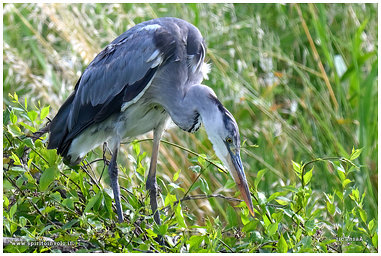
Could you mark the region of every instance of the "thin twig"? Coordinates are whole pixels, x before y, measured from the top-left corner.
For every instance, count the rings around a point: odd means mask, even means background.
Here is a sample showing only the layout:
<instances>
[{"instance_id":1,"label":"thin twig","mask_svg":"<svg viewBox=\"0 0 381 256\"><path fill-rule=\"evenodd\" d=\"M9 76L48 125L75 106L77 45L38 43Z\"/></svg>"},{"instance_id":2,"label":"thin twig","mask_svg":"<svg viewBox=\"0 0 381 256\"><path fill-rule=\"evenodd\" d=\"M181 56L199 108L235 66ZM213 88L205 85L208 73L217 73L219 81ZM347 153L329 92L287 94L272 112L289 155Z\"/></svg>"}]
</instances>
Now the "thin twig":
<instances>
[{"instance_id":1,"label":"thin twig","mask_svg":"<svg viewBox=\"0 0 381 256\"><path fill-rule=\"evenodd\" d=\"M274 241L269 241L262 244L258 247L258 250L262 248L264 246L268 244L279 242L276 240L272 240Z\"/></svg>"},{"instance_id":2,"label":"thin twig","mask_svg":"<svg viewBox=\"0 0 381 256\"><path fill-rule=\"evenodd\" d=\"M9 182L11 182L14 187L22 194L22 196L26 198L39 214L54 226L57 228L59 228L59 226L54 223L46 216L40 211L38 207L34 204L32 200L27 197L26 196L24 193L17 185L7 174L3 173L3 175L7 178Z\"/></svg>"},{"instance_id":3,"label":"thin twig","mask_svg":"<svg viewBox=\"0 0 381 256\"><path fill-rule=\"evenodd\" d=\"M234 253L234 251L225 243L219 238L217 236L217 238L224 246L230 250L230 252Z\"/></svg>"},{"instance_id":4,"label":"thin twig","mask_svg":"<svg viewBox=\"0 0 381 256\"><path fill-rule=\"evenodd\" d=\"M89 176L93 183L94 184L100 189L101 189L99 185L99 184L95 178L93 178L87 170L86 168L86 164L84 164L84 165L79 167Z\"/></svg>"},{"instance_id":5,"label":"thin twig","mask_svg":"<svg viewBox=\"0 0 381 256\"><path fill-rule=\"evenodd\" d=\"M268 219L270 222L271 223L273 223L273 221L272 221L270 216L268 212L266 210L266 215ZM257 206L261 206L260 205L258 198L254 195L252 195L256 201L257 202ZM262 211L261 207L258 207L262 213L261 215L263 215L263 211Z\"/></svg>"},{"instance_id":6,"label":"thin twig","mask_svg":"<svg viewBox=\"0 0 381 256\"><path fill-rule=\"evenodd\" d=\"M93 168L92 169L92 164L91 166L86 158L83 160L83 163L87 162L85 163L88 163L84 166L91 168L90 169L94 178L95 181L96 179L96 175Z\"/></svg>"},{"instance_id":7,"label":"thin twig","mask_svg":"<svg viewBox=\"0 0 381 256\"><path fill-rule=\"evenodd\" d=\"M179 145L168 141L162 140L159 141L162 143L167 144L178 148L190 153L199 157L201 157L206 161L213 165L224 172L226 174L228 174L228 171L223 168L223 166L219 166L212 161L205 157L200 154L197 153L191 150ZM154 139L151 139L147 138L149 139L134 140L137 142L151 141ZM121 144L126 144L132 142L130 141L126 142L122 142Z\"/></svg>"},{"instance_id":8,"label":"thin twig","mask_svg":"<svg viewBox=\"0 0 381 256\"><path fill-rule=\"evenodd\" d=\"M14 145L8 137L9 136L5 133L3 133L6 138L12 147L14 147Z\"/></svg>"},{"instance_id":9,"label":"thin twig","mask_svg":"<svg viewBox=\"0 0 381 256\"><path fill-rule=\"evenodd\" d=\"M33 148L30 149L32 150L43 160L49 165L49 162L38 152ZM23 142L22 139L21 139L18 137L15 138L17 139L21 142ZM7 130L8 132L8 129Z\"/></svg>"},{"instance_id":10,"label":"thin twig","mask_svg":"<svg viewBox=\"0 0 381 256\"><path fill-rule=\"evenodd\" d=\"M209 166L210 164L209 162L208 166L204 167L200 172L196 178L186 192L183 198L183 199L186 198L186 197L191 190L191 189L202 174ZM173 217L175 213L174 211L169 219L171 220Z\"/></svg>"},{"instance_id":11,"label":"thin twig","mask_svg":"<svg viewBox=\"0 0 381 256\"><path fill-rule=\"evenodd\" d=\"M178 204L180 202L191 200L196 200L212 198L221 198L230 201L242 202L243 200L235 198L227 197L223 195L219 194L203 195L205 194L197 194L199 195L195 195L191 196L191 195L185 197L180 200L178 200L173 204L174 206ZM166 211L170 209L171 207L172 206L168 206L161 209L162 211Z\"/></svg>"}]
</instances>

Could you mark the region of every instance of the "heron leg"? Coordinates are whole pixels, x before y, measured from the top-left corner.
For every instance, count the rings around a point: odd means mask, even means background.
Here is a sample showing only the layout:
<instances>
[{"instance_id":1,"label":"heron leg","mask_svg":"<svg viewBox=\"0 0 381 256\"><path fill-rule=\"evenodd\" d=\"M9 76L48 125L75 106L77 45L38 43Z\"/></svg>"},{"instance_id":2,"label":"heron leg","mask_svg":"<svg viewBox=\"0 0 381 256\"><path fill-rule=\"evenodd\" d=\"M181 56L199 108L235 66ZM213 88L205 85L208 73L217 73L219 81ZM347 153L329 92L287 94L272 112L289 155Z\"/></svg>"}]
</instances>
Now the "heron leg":
<instances>
[{"instance_id":1,"label":"heron leg","mask_svg":"<svg viewBox=\"0 0 381 256\"><path fill-rule=\"evenodd\" d=\"M156 179L156 169L158 157L160 141L162 134L164 130L164 125L161 125L153 130L153 144L151 160L149 171L146 183L146 189L149 191L150 195L150 202L152 211L154 215L154 219L157 224L161 226L161 222L159 212L157 208L157 193L158 187Z\"/></svg>"},{"instance_id":2,"label":"heron leg","mask_svg":"<svg viewBox=\"0 0 381 256\"><path fill-rule=\"evenodd\" d=\"M113 190L114 197L117 210L118 218L119 222L122 223L123 221L123 216L122 212L120 189L118 181L118 171L116 159L117 159L118 148L117 148L113 151L112 155L111 160L108 167L108 171L110 179L111 186Z\"/></svg>"}]
</instances>

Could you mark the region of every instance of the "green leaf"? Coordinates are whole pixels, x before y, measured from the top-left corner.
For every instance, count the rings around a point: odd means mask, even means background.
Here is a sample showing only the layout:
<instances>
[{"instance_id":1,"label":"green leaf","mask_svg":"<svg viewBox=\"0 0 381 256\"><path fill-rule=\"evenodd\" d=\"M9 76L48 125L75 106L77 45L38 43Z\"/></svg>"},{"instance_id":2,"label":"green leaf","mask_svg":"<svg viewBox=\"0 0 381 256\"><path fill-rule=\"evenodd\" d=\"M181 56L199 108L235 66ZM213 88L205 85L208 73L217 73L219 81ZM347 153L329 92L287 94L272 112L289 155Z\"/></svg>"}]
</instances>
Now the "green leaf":
<instances>
[{"instance_id":1,"label":"green leaf","mask_svg":"<svg viewBox=\"0 0 381 256\"><path fill-rule=\"evenodd\" d=\"M13 217L17 210L17 203L15 203L10 209L10 210L9 214L10 218L14 218Z\"/></svg>"},{"instance_id":2,"label":"green leaf","mask_svg":"<svg viewBox=\"0 0 381 256\"><path fill-rule=\"evenodd\" d=\"M9 204L9 200L6 195L3 194L3 206L6 210L8 208Z\"/></svg>"},{"instance_id":3,"label":"green leaf","mask_svg":"<svg viewBox=\"0 0 381 256\"><path fill-rule=\"evenodd\" d=\"M366 213L363 209L359 208L358 209L360 216L364 223L366 223L367 218L367 214Z\"/></svg>"},{"instance_id":4,"label":"green leaf","mask_svg":"<svg viewBox=\"0 0 381 256\"><path fill-rule=\"evenodd\" d=\"M373 219L369 222L368 227L368 228L371 234L373 234L374 230L375 226L376 227L374 219Z\"/></svg>"},{"instance_id":5,"label":"green leaf","mask_svg":"<svg viewBox=\"0 0 381 256\"><path fill-rule=\"evenodd\" d=\"M284 212L279 210L278 210L271 215L271 216L276 222L280 223L283 218Z\"/></svg>"},{"instance_id":6,"label":"green leaf","mask_svg":"<svg viewBox=\"0 0 381 256\"><path fill-rule=\"evenodd\" d=\"M292 160L293 166L293 168L295 172L298 176L299 177L300 177L301 171L301 165L293 161Z\"/></svg>"},{"instance_id":7,"label":"green leaf","mask_svg":"<svg viewBox=\"0 0 381 256\"><path fill-rule=\"evenodd\" d=\"M316 218L320 217L322 210L318 208L318 209L315 210L312 214L310 218L312 219L316 219Z\"/></svg>"},{"instance_id":8,"label":"green leaf","mask_svg":"<svg viewBox=\"0 0 381 256\"><path fill-rule=\"evenodd\" d=\"M298 242L300 238L302 233L302 229L298 229L298 230L296 234L296 239Z\"/></svg>"},{"instance_id":9,"label":"green leaf","mask_svg":"<svg viewBox=\"0 0 381 256\"><path fill-rule=\"evenodd\" d=\"M332 215L334 215L335 211L335 205L327 200L327 208L328 212Z\"/></svg>"},{"instance_id":10,"label":"green leaf","mask_svg":"<svg viewBox=\"0 0 381 256\"><path fill-rule=\"evenodd\" d=\"M27 108L27 97L24 98L24 104L26 110Z\"/></svg>"},{"instance_id":11,"label":"green leaf","mask_svg":"<svg viewBox=\"0 0 381 256\"><path fill-rule=\"evenodd\" d=\"M40 115L40 120L41 120L45 119L48 114L49 114L49 110L50 106L46 106L48 107L45 107L41 110Z\"/></svg>"},{"instance_id":12,"label":"green leaf","mask_svg":"<svg viewBox=\"0 0 381 256\"><path fill-rule=\"evenodd\" d=\"M137 156L138 155L140 154L140 145L138 141L137 143L136 139L132 144L133 145L133 149Z\"/></svg>"},{"instance_id":13,"label":"green leaf","mask_svg":"<svg viewBox=\"0 0 381 256\"><path fill-rule=\"evenodd\" d=\"M296 188L295 189L295 185L289 185L287 186L282 187L283 190L288 190L292 192L295 192L296 193L300 191Z\"/></svg>"},{"instance_id":14,"label":"green leaf","mask_svg":"<svg viewBox=\"0 0 381 256\"><path fill-rule=\"evenodd\" d=\"M350 161L354 160L359 157L363 149L364 148L354 150L354 149L353 147L351 155L349 159Z\"/></svg>"},{"instance_id":15,"label":"green leaf","mask_svg":"<svg viewBox=\"0 0 381 256\"><path fill-rule=\"evenodd\" d=\"M94 197L91 198L85 208L84 212L88 212L95 204L100 198L101 193L97 193Z\"/></svg>"},{"instance_id":16,"label":"green leaf","mask_svg":"<svg viewBox=\"0 0 381 256\"><path fill-rule=\"evenodd\" d=\"M291 201L291 200L285 197L281 196L276 199L275 200L276 202L282 205L288 205Z\"/></svg>"},{"instance_id":17,"label":"green leaf","mask_svg":"<svg viewBox=\"0 0 381 256\"><path fill-rule=\"evenodd\" d=\"M165 199L164 203L164 207L165 206L171 205L171 210L173 207L173 203L177 201L176 196L177 195L174 195L168 194Z\"/></svg>"},{"instance_id":18,"label":"green leaf","mask_svg":"<svg viewBox=\"0 0 381 256\"><path fill-rule=\"evenodd\" d=\"M325 245L328 244L330 244L338 241L335 239L329 239L331 240L327 239L323 241L319 244Z\"/></svg>"},{"instance_id":19,"label":"green leaf","mask_svg":"<svg viewBox=\"0 0 381 256\"><path fill-rule=\"evenodd\" d=\"M356 202L360 201L359 200L359 191L357 187L356 189L352 189L352 193L350 194L349 195L352 200Z\"/></svg>"},{"instance_id":20,"label":"green leaf","mask_svg":"<svg viewBox=\"0 0 381 256\"><path fill-rule=\"evenodd\" d=\"M229 224L230 227L234 227L238 226L238 218L236 212L233 207L229 205L227 208L226 213Z\"/></svg>"},{"instance_id":21,"label":"green leaf","mask_svg":"<svg viewBox=\"0 0 381 256\"><path fill-rule=\"evenodd\" d=\"M159 231L162 236L164 236L167 232L168 228L168 224L163 224L159 226Z\"/></svg>"},{"instance_id":22,"label":"green leaf","mask_svg":"<svg viewBox=\"0 0 381 256\"><path fill-rule=\"evenodd\" d=\"M41 231L40 234L42 234L46 231L52 228L54 228L54 226L52 225L47 225L49 226L45 226ZM66 223L63 227L62 225L62 228L66 225ZM77 223L79 220L76 220Z\"/></svg>"},{"instance_id":23,"label":"green leaf","mask_svg":"<svg viewBox=\"0 0 381 256\"><path fill-rule=\"evenodd\" d=\"M200 187L201 191L207 194L209 191L209 189L208 184L204 178L200 177L199 179L200 183Z\"/></svg>"},{"instance_id":24,"label":"green leaf","mask_svg":"<svg viewBox=\"0 0 381 256\"><path fill-rule=\"evenodd\" d=\"M22 165L22 164L18 156L13 152L11 152L12 154L13 155L9 157L14 160L14 165Z\"/></svg>"},{"instance_id":25,"label":"green leaf","mask_svg":"<svg viewBox=\"0 0 381 256\"><path fill-rule=\"evenodd\" d=\"M240 215L241 217L241 221L243 225L245 225L250 222L250 220L248 216L248 210L245 209L245 211L244 209L242 213L242 210ZM235 207L237 207L236 205Z\"/></svg>"},{"instance_id":26,"label":"green leaf","mask_svg":"<svg viewBox=\"0 0 381 256\"><path fill-rule=\"evenodd\" d=\"M23 140L23 141L27 147L32 148L34 148L34 143L32 139L28 137L24 139Z\"/></svg>"},{"instance_id":27,"label":"green leaf","mask_svg":"<svg viewBox=\"0 0 381 256\"><path fill-rule=\"evenodd\" d=\"M112 199L106 191L104 194L103 192L103 201L106 211L107 215L106 216L110 219L112 218L113 214L112 203ZM129 197L132 198L134 197ZM129 201L130 203L130 200Z\"/></svg>"},{"instance_id":28,"label":"green leaf","mask_svg":"<svg viewBox=\"0 0 381 256\"><path fill-rule=\"evenodd\" d=\"M266 196L261 192L256 193L258 194L258 200L260 205L265 205L267 202Z\"/></svg>"},{"instance_id":29,"label":"green leaf","mask_svg":"<svg viewBox=\"0 0 381 256\"><path fill-rule=\"evenodd\" d=\"M234 207L241 208L247 208L247 206L245 202L243 201L242 201L237 205Z\"/></svg>"},{"instance_id":30,"label":"green leaf","mask_svg":"<svg viewBox=\"0 0 381 256\"><path fill-rule=\"evenodd\" d=\"M70 221L71 222L65 223L62 227L62 229L69 229L75 224L79 222L79 219L74 219ZM53 227L52 225L49 226Z\"/></svg>"},{"instance_id":31,"label":"green leaf","mask_svg":"<svg viewBox=\"0 0 381 256\"><path fill-rule=\"evenodd\" d=\"M10 121L13 123L11 124L15 124L17 122L17 118L18 119L16 114L12 111L11 113L10 111Z\"/></svg>"},{"instance_id":32,"label":"green leaf","mask_svg":"<svg viewBox=\"0 0 381 256\"><path fill-rule=\"evenodd\" d=\"M55 206L47 206L41 211L43 214L47 214L54 210L55 210Z\"/></svg>"},{"instance_id":33,"label":"green leaf","mask_svg":"<svg viewBox=\"0 0 381 256\"><path fill-rule=\"evenodd\" d=\"M267 234L270 236L274 235L278 228L278 223L273 223L269 225L267 230Z\"/></svg>"},{"instance_id":34,"label":"green leaf","mask_svg":"<svg viewBox=\"0 0 381 256\"><path fill-rule=\"evenodd\" d=\"M234 187L235 185L235 184L234 180L230 179L228 179L224 186L226 189L229 189Z\"/></svg>"},{"instance_id":35,"label":"green leaf","mask_svg":"<svg viewBox=\"0 0 381 256\"><path fill-rule=\"evenodd\" d=\"M18 96L16 92L14 92L14 96L13 97L16 102L18 102Z\"/></svg>"},{"instance_id":36,"label":"green leaf","mask_svg":"<svg viewBox=\"0 0 381 256\"><path fill-rule=\"evenodd\" d=\"M313 166L312 169L306 173L305 173L303 177L304 183L304 185L307 185L310 181L312 177Z\"/></svg>"},{"instance_id":37,"label":"green leaf","mask_svg":"<svg viewBox=\"0 0 381 256\"><path fill-rule=\"evenodd\" d=\"M38 114L37 112L32 110L33 111L29 111L27 114L29 118L30 118L32 122L37 118Z\"/></svg>"},{"instance_id":38,"label":"green leaf","mask_svg":"<svg viewBox=\"0 0 381 256\"><path fill-rule=\"evenodd\" d=\"M96 201L93 207L93 210L96 212L98 212L104 200L104 194L108 194L105 191L101 192L101 190L99 190L97 186L95 184L92 186L97 188L95 190L93 187L94 192L97 194L99 193L100 194L99 198L100 199Z\"/></svg>"},{"instance_id":39,"label":"green leaf","mask_svg":"<svg viewBox=\"0 0 381 256\"><path fill-rule=\"evenodd\" d=\"M8 124L10 120L10 109L11 108L7 107L3 110L3 125L8 125Z\"/></svg>"},{"instance_id":40,"label":"green leaf","mask_svg":"<svg viewBox=\"0 0 381 256\"><path fill-rule=\"evenodd\" d=\"M270 202L274 199L283 194L280 192L276 192L272 194L271 194L269 198L268 197L267 201Z\"/></svg>"},{"instance_id":41,"label":"green leaf","mask_svg":"<svg viewBox=\"0 0 381 256\"><path fill-rule=\"evenodd\" d=\"M55 179L57 177L58 177L59 172L56 166L52 166L45 170L41 176L40 181L40 191L45 191L48 187Z\"/></svg>"},{"instance_id":42,"label":"green leaf","mask_svg":"<svg viewBox=\"0 0 381 256\"><path fill-rule=\"evenodd\" d=\"M35 131L36 133L37 129L31 126L26 124L23 122L19 122L19 124L29 130L34 133Z\"/></svg>"},{"instance_id":43,"label":"green leaf","mask_svg":"<svg viewBox=\"0 0 381 256\"><path fill-rule=\"evenodd\" d=\"M342 184L344 189L346 186L347 185L352 182L351 180L347 179L345 179Z\"/></svg>"},{"instance_id":44,"label":"green leaf","mask_svg":"<svg viewBox=\"0 0 381 256\"><path fill-rule=\"evenodd\" d=\"M74 200L71 198L64 198L66 199L62 200L62 204L67 207L74 210Z\"/></svg>"},{"instance_id":45,"label":"green leaf","mask_svg":"<svg viewBox=\"0 0 381 256\"><path fill-rule=\"evenodd\" d=\"M342 183L345 179L346 179L346 177L344 169L340 168L337 166L336 165L337 169L338 175Z\"/></svg>"},{"instance_id":46,"label":"green leaf","mask_svg":"<svg viewBox=\"0 0 381 256\"><path fill-rule=\"evenodd\" d=\"M300 244L301 244L306 248L307 248L311 247L312 239L312 237L310 236L306 236L301 239Z\"/></svg>"},{"instance_id":47,"label":"green leaf","mask_svg":"<svg viewBox=\"0 0 381 256\"><path fill-rule=\"evenodd\" d=\"M339 191L335 191L336 195L341 199L339 200L343 200L343 193Z\"/></svg>"},{"instance_id":48,"label":"green leaf","mask_svg":"<svg viewBox=\"0 0 381 256\"><path fill-rule=\"evenodd\" d=\"M376 232L372 238L372 243L374 247L378 248L378 235Z\"/></svg>"},{"instance_id":49,"label":"green leaf","mask_svg":"<svg viewBox=\"0 0 381 256\"><path fill-rule=\"evenodd\" d=\"M59 157L58 156L56 150L49 150L45 148L43 148L40 152L45 158L48 162L50 167L51 166L54 166L56 163ZM37 147L37 144L36 145Z\"/></svg>"},{"instance_id":50,"label":"green leaf","mask_svg":"<svg viewBox=\"0 0 381 256\"><path fill-rule=\"evenodd\" d=\"M267 171L267 169L262 169L264 170L260 170L257 174L257 176L255 180L255 188L257 188L260 181L263 176Z\"/></svg>"},{"instance_id":51,"label":"green leaf","mask_svg":"<svg viewBox=\"0 0 381 256\"><path fill-rule=\"evenodd\" d=\"M286 253L288 250L288 246L286 241L283 236L283 234L281 234L277 244L277 252L280 253Z\"/></svg>"},{"instance_id":52,"label":"green leaf","mask_svg":"<svg viewBox=\"0 0 381 256\"><path fill-rule=\"evenodd\" d=\"M153 237L157 237L157 235L153 230L149 229L145 229L146 233L147 231L148 236Z\"/></svg>"},{"instance_id":53,"label":"green leaf","mask_svg":"<svg viewBox=\"0 0 381 256\"><path fill-rule=\"evenodd\" d=\"M190 238L187 242L189 244L190 248L198 248L200 246L204 239L204 236L195 235L191 237Z\"/></svg>"},{"instance_id":54,"label":"green leaf","mask_svg":"<svg viewBox=\"0 0 381 256\"><path fill-rule=\"evenodd\" d=\"M193 157L189 159L188 160L193 163L198 163L198 157L196 156L197 157Z\"/></svg>"},{"instance_id":55,"label":"green leaf","mask_svg":"<svg viewBox=\"0 0 381 256\"><path fill-rule=\"evenodd\" d=\"M55 192L50 194L50 197L54 199L55 201L59 202L63 201L62 200L61 194L57 191Z\"/></svg>"},{"instance_id":56,"label":"green leaf","mask_svg":"<svg viewBox=\"0 0 381 256\"><path fill-rule=\"evenodd\" d=\"M138 179L142 182L144 182L144 175L145 171L144 167L140 166L136 169L136 170L135 174Z\"/></svg>"},{"instance_id":57,"label":"green leaf","mask_svg":"<svg viewBox=\"0 0 381 256\"><path fill-rule=\"evenodd\" d=\"M173 181L176 181L178 178L181 171L181 169L180 169L174 174L173 179Z\"/></svg>"},{"instance_id":58,"label":"green leaf","mask_svg":"<svg viewBox=\"0 0 381 256\"><path fill-rule=\"evenodd\" d=\"M242 232L246 233L249 232L256 230L256 229L258 222L259 221L253 221L255 220L251 221L244 226L242 230Z\"/></svg>"},{"instance_id":59,"label":"green leaf","mask_svg":"<svg viewBox=\"0 0 381 256\"><path fill-rule=\"evenodd\" d=\"M15 136L15 137L24 135L24 134L18 126L14 124L10 125L7 126L9 132L14 136Z\"/></svg>"},{"instance_id":60,"label":"green leaf","mask_svg":"<svg viewBox=\"0 0 381 256\"><path fill-rule=\"evenodd\" d=\"M305 222L305 228L308 233L308 235L314 235L312 234L311 233L315 227L315 220L313 219L311 219Z\"/></svg>"},{"instance_id":61,"label":"green leaf","mask_svg":"<svg viewBox=\"0 0 381 256\"><path fill-rule=\"evenodd\" d=\"M144 152L140 154L139 154L137 158L137 162L139 163L141 163L142 160L146 157L147 153L148 152ZM140 166L141 164L138 165Z\"/></svg>"},{"instance_id":62,"label":"green leaf","mask_svg":"<svg viewBox=\"0 0 381 256\"><path fill-rule=\"evenodd\" d=\"M202 168L198 165L194 165L196 166L191 166L187 169L189 169L196 173L200 173L201 169Z\"/></svg>"},{"instance_id":63,"label":"green leaf","mask_svg":"<svg viewBox=\"0 0 381 256\"><path fill-rule=\"evenodd\" d=\"M205 161L206 155L204 154L200 154L202 155L198 156L198 161L202 167L205 167L206 165L206 159Z\"/></svg>"},{"instance_id":64,"label":"green leaf","mask_svg":"<svg viewBox=\"0 0 381 256\"><path fill-rule=\"evenodd\" d=\"M11 223L11 227L10 228L11 234L15 233L17 231L18 227L19 226L15 223Z\"/></svg>"},{"instance_id":65,"label":"green leaf","mask_svg":"<svg viewBox=\"0 0 381 256\"><path fill-rule=\"evenodd\" d=\"M272 224L270 220L266 214L263 214L262 217L263 217L263 221L265 225L266 229Z\"/></svg>"},{"instance_id":66,"label":"green leaf","mask_svg":"<svg viewBox=\"0 0 381 256\"><path fill-rule=\"evenodd\" d=\"M182 204L178 203L175 209L175 215L178 223L181 228L186 228L186 224L184 218L181 207L181 205Z\"/></svg>"}]
</instances>

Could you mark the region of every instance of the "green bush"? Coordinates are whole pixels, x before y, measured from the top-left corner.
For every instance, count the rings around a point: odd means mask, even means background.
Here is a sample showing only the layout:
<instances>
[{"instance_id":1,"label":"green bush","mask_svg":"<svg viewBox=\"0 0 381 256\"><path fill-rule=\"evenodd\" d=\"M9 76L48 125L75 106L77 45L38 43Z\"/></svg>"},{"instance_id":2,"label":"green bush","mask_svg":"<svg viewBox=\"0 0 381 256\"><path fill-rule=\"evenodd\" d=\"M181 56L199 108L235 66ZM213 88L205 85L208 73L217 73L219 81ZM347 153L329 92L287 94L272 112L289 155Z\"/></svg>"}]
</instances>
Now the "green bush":
<instances>
[{"instance_id":1,"label":"green bush","mask_svg":"<svg viewBox=\"0 0 381 256\"><path fill-rule=\"evenodd\" d=\"M38 138L32 133L42 128L43 119L49 114L49 107L35 107L35 110L28 110L27 100L24 105L18 102L18 95L8 95L20 107L9 107L4 112L4 204L4 225L3 236L8 237L18 237L27 243L42 241L47 237L71 246L80 252L101 251L117 251L131 252L135 251L188 252L337 252L375 252L378 245L377 220L368 218L364 206L365 191L361 196L357 185L351 178L351 173L360 169L352 162L361 155L362 149L353 150L349 158L335 158L317 159L304 164L292 163L299 182L279 187L279 191L267 197L259 187L262 178L266 178L267 169L259 171L251 191L254 199L255 217L250 216L249 211L243 201L234 207L229 205L226 210L227 222L221 221L219 217L206 217L203 225L199 225L197 219L189 209L184 209L183 205L185 201L218 197L235 200L218 194L213 194L202 174L212 164L223 168L219 163L210 159L204 155L197 155L189 160L195 164L191 169L198 175L186 192L179 178L180 170L173 175L172 182L168 184L162 183L162 198L164 202L161 216L163 224L157 227L150 215L148 197L143 185L123 189L126 193L124 199L123 206L127 213L128 222L120 224L116 222L116 215L112 205L112 190L103 186L93 169L97 162L103 162L102 173L108 160L102 155L93 160L85 159L78 168L70 168L64 165L55 150L47 150L44 144L46 138ZM313 173L318 172L310 165L321 161L329 163L336 169L331 178L339 178L342 189L324 192L324 197L311 189ZM140 150L140 141L133 141L134 172L131 176L123 175L129 184L133 183L132 179L138 179L141 184L145 184L144 174L147 166L141 163L148 155ZM11 244L3 248L7 252L39 252L50 251L54 252L66 250L57 246L15 246ZM165 236L166 246L159 246L157 241L158 236ZM204 194L188 196L187 195L198 187ZM236 186L230 178L223 186L230 188ZM185 192L183 198L179 197L176 191ZM120 167L124 174L125 169Z\"/></svg>"}]
</instances>

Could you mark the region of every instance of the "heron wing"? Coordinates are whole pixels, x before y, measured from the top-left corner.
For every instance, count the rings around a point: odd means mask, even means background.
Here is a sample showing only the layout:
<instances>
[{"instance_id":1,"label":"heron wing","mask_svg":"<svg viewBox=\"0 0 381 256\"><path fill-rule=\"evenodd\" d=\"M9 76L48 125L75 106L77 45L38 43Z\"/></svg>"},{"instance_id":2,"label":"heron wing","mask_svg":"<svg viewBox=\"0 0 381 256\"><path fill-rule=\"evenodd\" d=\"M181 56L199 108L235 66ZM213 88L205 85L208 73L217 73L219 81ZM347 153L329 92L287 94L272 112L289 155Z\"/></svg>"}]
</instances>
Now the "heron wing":
<instances>
[{"instance_id":1,"label":"heron wing","mask_svg":"<svg viewBox=\"0 0 381 256\"><path fill-rule=\"evenodd\" d=\"M172 55L175 49L175 42L173 36L163 27L159 26L148 29L143 29L147 26L137 26L129 30L120 36L107 46L93 61L84 72L77 86L76 98L74 100L69 119L69 130L73 127L78 120L78 114L83 107L89 104L97 110L93 113L95 120L102 121L111 114L106 111L98 111L97 106L109 108L108 105L113 104L116 97L121 97L120 92L125 91L123 97L125 102L134 99L147 85L158 67L167 59Z\"/></svg>"},{"instance_id":2,"label":"heron wing","mask_svg":"<svg viewBox=\"0 0 381 256\"><path fill-rule=\"evenodd\" d=\"M48 148L58 148L58 152L66 154L72 140L81 132L92 124L102 122L114 113L121 111L122 105L127 102L132 101L143 92L150 83L160 65L164 64L174 53L176 48L176 43L172 34L162 26L155 24L145 23L141 23L122 34L101 51L85 70L75 86L75 90L63 105L52 122L50 127L51 137Z\"/></svg>"}]
</instances>

